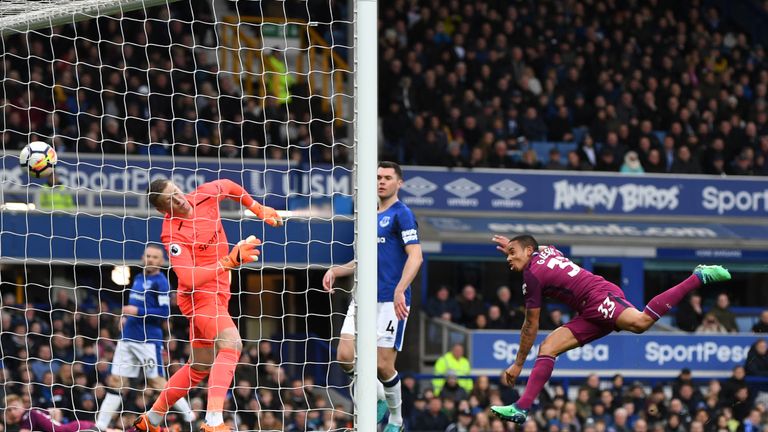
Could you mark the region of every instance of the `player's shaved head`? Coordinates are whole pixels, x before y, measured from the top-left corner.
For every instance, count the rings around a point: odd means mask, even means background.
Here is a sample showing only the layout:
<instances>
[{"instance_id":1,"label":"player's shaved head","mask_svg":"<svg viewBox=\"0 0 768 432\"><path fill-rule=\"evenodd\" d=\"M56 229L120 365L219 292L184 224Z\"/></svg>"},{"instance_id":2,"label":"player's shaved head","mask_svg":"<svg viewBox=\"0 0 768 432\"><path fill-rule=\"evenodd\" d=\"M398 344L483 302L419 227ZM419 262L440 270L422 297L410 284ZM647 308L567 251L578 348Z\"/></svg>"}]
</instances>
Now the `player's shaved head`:
<instances>
[{"instance_id":1,"label":"player's shaved head","mask_svg":"<svg viewBox=\"0 0 768 432\"><path fill-rule=\"evenodd\" d=\"M532 247L534 251L538 251L539 245L535 238L530 235L526 234L524 235L519 235L512 238L509 242L518 242L523 249L530 247Z\"/></svg>"},{"instance_id":2,"label":"player's shaved head","mask_svg":"<svg viewBox=\"0 0 768 432\"><path fill-rule=\"evenodd\" d=\"M166 205L163 199L163 192L171 181L168 179L163 178L152 181L148 189L148 199L151 205L158 209L165 209Z\"/></svg>"}]
</instances>

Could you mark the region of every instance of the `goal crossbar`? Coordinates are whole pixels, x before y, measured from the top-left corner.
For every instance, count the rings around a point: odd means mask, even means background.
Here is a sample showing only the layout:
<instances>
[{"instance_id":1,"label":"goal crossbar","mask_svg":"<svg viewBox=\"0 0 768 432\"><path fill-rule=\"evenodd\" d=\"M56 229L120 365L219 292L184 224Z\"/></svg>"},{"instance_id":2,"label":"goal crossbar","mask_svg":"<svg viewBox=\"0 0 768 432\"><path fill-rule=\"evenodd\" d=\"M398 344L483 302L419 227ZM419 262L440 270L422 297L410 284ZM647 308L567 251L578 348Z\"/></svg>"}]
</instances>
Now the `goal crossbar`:
<instances>
[{"instance_id":1,"label":"goal crossbar","mask_svg":"<svg viewBox=\"0 0 768 432\"><path fill-rule=\"evenodd\" d=\"M16 0L0 1L0 36L6 36L17 32L21 32L56 26L102 16L131 11L174 2L179 0L42 0L38 1Z\"/></svg>"}]
</instances>

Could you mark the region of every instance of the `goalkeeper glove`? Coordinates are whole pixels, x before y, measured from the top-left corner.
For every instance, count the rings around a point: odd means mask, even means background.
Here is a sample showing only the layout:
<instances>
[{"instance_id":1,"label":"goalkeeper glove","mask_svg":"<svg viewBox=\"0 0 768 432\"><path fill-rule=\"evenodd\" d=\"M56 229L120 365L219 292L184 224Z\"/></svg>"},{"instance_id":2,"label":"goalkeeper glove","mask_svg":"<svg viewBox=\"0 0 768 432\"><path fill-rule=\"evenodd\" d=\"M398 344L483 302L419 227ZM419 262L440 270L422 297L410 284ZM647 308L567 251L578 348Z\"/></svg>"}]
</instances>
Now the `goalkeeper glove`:
<instances>
[{"instance_id":1,"label":"goalkeeper glove","mask_svg":"<svg viewBox=\"0 0 768 432\"><path fill-rule=\"evenodd\" d=\"M281 217L274 208L262 205L258 203L255 203L248 209L252 212L259 218L263 220L271 226L275 227L283 225L283 221Z\"/></svg>"},{"instance_id":2,"label":"goalkeeper glove","mask_svg":"<svg viewBox=\"0 0 768 432\"><path fill-rule=\"evenodd\" d=\"M256 248L261 245L261 241L253 235L244 240L242 240L235 245L228 255L220 259L220 262L225 270L230 270L244 264L257 261L260 251Z\"/></svg>"}]
</instances>

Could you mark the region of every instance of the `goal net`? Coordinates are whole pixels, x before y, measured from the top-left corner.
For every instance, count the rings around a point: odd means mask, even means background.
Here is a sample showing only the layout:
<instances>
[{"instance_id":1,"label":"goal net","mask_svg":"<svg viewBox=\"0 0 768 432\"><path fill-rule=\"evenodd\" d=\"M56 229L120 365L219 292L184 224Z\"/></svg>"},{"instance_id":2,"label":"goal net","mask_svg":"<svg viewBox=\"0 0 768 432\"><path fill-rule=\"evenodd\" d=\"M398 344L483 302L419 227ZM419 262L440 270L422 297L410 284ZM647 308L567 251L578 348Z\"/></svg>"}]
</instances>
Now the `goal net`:
<instances>
[{"instance_id":1,"label":"goal net","mask_svg":"<svg viewBox=\"0 0 768 432\"><path fill-rule=\"evenodd\" d=\"M350 382L336 364L336 344L353 281L341 281L333 297L322 290L324 270L355 258L355 200L354 7L347 2L183 0L52 0L48 1L8 1L0 3L0 131L2 135L0 212L1 370L0 406L17 395L22 406L43 409L58 422L95 421L108 394L118 394L121 403L108 427L125 429L152 404L159 393L153 369L168 377L190 359L189 323L178 307L176 274L168 268L168 251L160 273L170 279L169 317L151 306L148 269L143 265L146 245L159 244L163 215L148 205L146 191L152 179L169 178L187 194L206 182L227 178L243 186L257 201L278 209L287 221L282 229L267 226L235 201L221 201L222 224L230 245L253 234L263 241L261 260L232 273L229 310L245 345L224 408L224 418L233 430L283 430L294 424L298 430L343 430L356 424ZM138 376L116 380L115 363L124 325L134 315L148 328L160 325L163 339L156 353L137 359ZM53 177L36 179L19 166L19 152L27 143L40 140L53 145L59 156ZM207 386L204 380L186 399L200 422L205 412ZM167 426L183 425L190 420L174 406L166 417Z\"/></svg>"}]
</instances>

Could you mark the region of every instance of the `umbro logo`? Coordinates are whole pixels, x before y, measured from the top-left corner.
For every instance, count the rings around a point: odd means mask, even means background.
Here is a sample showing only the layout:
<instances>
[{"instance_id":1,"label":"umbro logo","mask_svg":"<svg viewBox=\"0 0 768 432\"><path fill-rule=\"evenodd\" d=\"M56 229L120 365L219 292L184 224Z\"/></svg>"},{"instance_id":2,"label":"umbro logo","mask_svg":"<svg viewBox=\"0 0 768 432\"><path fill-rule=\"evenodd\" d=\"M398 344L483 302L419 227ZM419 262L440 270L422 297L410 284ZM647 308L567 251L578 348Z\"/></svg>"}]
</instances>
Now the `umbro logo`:
<instances>
[{"instance_id":1,"label":"umbro logo","mask_svg":"<svg viewBox=\"0 0 768 432\"><path fill-rule=\"evenodd\" d=\"M481 186L465 178L460 178L445 185L444 189L450 193L458 197L465 199L473 195L482 190Z\"/></svg>"},{"instance_id":2,"label":"umbro logo","mask_svg":"<svg viewBox=\"0 0 768 432\"><path fill-rule=\"evenodd\" d=\"M518 196L526 192L527 190L525 187L509 179L506 179L489 186L488 190L492 193L504 199L508 200Z\"/></svg>"},{"instance_id":3,"label":"umbro logo","mask_svg":"<svg viewBox=\"0 0 768 432\"><path fill-rule=\"evenodd\" d=\"M437 185L423 178L424 177L417 176L405 181L401 188L410 194L417 197L422 197L432 192L437 189Z\"/></svg>"}]
</instances>

